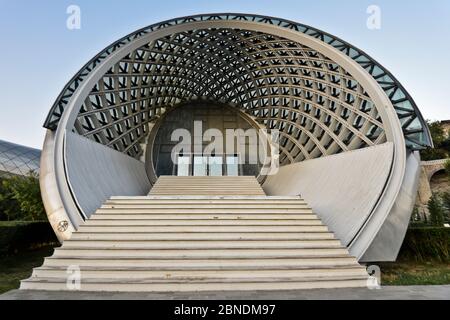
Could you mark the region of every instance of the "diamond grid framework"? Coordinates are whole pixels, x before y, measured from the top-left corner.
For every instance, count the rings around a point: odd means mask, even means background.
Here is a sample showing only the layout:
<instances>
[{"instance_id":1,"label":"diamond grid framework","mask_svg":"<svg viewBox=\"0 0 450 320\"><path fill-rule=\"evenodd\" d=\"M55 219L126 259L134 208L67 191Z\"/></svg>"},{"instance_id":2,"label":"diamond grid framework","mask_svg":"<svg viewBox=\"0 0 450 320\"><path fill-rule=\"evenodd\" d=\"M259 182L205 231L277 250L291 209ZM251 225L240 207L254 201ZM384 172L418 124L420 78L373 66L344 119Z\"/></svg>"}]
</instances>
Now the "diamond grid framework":
<instances>
[{"instance_id":1,"label":"diamond grid framework","mask_svg":"<svg viewBox=\"0 0 450 320\"><path fill-rule=\"evenodd\" d=\"M386 141L382 121L373 103L359 83L341 67L323 55L303 45L278 37L258 32L232 29L208 29L178 33L150 43L129 54L109 70L95 86L81 108L75 126L78 133L134 157L141 157L140 143L146 132L146 123L156 120L166 106L173 106L183 101L207 97L213 100L240 106L268 129L279 129L282 136L280 145L282 165L375 145Z\"/></svg>"},{"instance_id":2,"label":"diamond grid framework","mask_svg":"<svg viewBox=\"0 0 450 320\"><path fill-rule=\"evenodd\" d=\"M166 37L144 46L129 55L107 73L111 76L106 78L93 89L98 91L97 96L92 95L81 111L77 131L89 137L138 158L142 151L138 144L145 134L144 124L160 111L181 101L195 97L207 97L235 103L264 122L268 128L277 127L284 132L292 130L286 118L292 117L297 123L294 109L301 103L311 117L320 119L321 126L310 118L299 117L301 130L306 137L306 131L323 130L323 142L313 141L297 154L300 145L282 153L286 162L317 157L331 149L336 152L354 148L359 142L362 146L371 144L382 134L382 126L375 114L371 114L372 105L356 82L338 66L328 63L326 58L314 51L286 40L278 44L275 37L244 30L195 30ZM432 146L432 141L424 120L413 100L392 74L362 51L334 36L311 27L290 21L255 15L232 14L190 16L162 22L137 31L119 40L92 59L67 85L55 103L44 124L47 129L55 130L66 105L78 87L94 68L109 56L127 44L155 31L186 23L205 21L248 21L271 25L306 34L334 47L351 58L367 71L378 83L392 102L402 126L407 146L414 150ZM278 113L272 115L264 110L265 106L278 107ZM115 124L105 129L105 125L111 118ZM112 93L113 89L122 89L120 93Z\"/></svg>"},{"instance_id":3,"label":"diamond grid framework","mask_svg":"<svg viewBox=\"0 0 450 320\"><path fill-rule=\"evenodd\" d=\"M39 150L26 147L12 143L0 140L0 176L12 174L21 175L27 175L31 172L39 172L40 156L41 152Z\"/></svg>"}]
</instances>

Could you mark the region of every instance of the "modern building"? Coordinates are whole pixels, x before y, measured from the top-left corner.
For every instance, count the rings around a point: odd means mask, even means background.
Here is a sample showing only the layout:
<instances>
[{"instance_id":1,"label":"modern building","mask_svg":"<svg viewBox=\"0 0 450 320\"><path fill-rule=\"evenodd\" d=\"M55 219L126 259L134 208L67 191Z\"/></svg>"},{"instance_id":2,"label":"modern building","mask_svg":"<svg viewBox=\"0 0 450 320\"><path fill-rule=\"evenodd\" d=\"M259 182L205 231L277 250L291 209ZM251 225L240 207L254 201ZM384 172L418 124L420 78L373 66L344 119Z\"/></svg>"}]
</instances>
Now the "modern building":
<instances>
[{"instance_id":1,"label":"modern building","mask_svg":"<svg viewBox=\"0 0 450 320\"><path fill-rule=\"evenodd\" d=\"M13 175L18 175L25 176L32 172L39 173L39 166L41 151L39 150L12 143L6 141L0 140L0 177L8 176Z\"/></svg>"},{"instance_id":2,"label":"modern building","mask_svg":"<svg viewBox=\"0 0 450 320\"><path fill-rule=\"evenodd\" d=\"M44 125L47 130L41 162L41 189L49 220L63 245L27 280L22 282L22 288L58 290L66 289L67 268L74 265L81 268L81 290L143 291L280 289L361 286L366 285L367 273L359 263L395 260L405 235L415 201L420 171L419 150L433 145L428 128L411 96L389 71L363 51L332 35L309 26L283 19L254 15L229 13L191 16L161 22L139 30L117 41L94 57L68 83L51 109ZM229 131L247 134L252 128L265 146L262 162L251 162L253 142L245 138L228 150L225 140ZM206 150L214 140L214 150Z\"/></svg>"}]
</instances>

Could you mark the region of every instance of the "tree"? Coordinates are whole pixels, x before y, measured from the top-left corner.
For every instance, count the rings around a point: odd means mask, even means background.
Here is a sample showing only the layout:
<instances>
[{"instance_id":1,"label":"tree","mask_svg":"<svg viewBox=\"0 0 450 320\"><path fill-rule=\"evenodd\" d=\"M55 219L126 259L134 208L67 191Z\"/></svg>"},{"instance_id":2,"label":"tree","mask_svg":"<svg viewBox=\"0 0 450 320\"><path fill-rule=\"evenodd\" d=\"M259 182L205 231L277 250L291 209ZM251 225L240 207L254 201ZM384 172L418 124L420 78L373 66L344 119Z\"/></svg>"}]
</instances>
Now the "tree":
<instances>
[{"instance_id":1,"label":"tree","mask_svg":"<svg viewBox=\"0 0 450 320\"><path fill-rule=\"evenodd\" d=\"M447 154L448 155L446 151L438 148L428 148L420 152L422 161L426 161L439 160L447 158Z\"/></svg>"},{"instance_id":2,"label":"tree","mask_svg":"<svg viewBox=\"0 0 450 320\"><path fill-rule=\"evenodd\" d=\"M450 176L450 159L449 159L445 162L444 167L446 172L449 178Z\"/></svg>"},{"instance_id":3,"label":"tree","mask_svg":"<svg viewBox=\"0 0 450 320\"><path fill-rule=\"evenodd\" d=\"M445 133L440 122L441 121L436 121L432 122L428 121L428 125L435 147L439 148L446 139L445 137Z\"/></svg>"},{"instance_id":4,"label":"tree","mask_svg":"<svg viewBox=\"0 0 450 320\"><path fill-rule=\"evenodd\" d=\"M0 202L6 201L9 202L5 215L7 216L7 220L17 220L30 221L45 220L46 218L44 207L41 199L38 175L34 172L30 172L29 176L12 176L3 180L2 185L2 191L0 195Z\"/></svg>"},{"instance_id":5,"label":"tree","mask_svg":"<svg viewBox=\"0 0 450 320\"><path fill-rule=\"evenodd\" d=\"M444 129L439 121L431 122L432 121L427 121L431 136L434 143L434 148L428 148L425 150L421 151L421 158L425 161L438 160L446 158L449 156L449 152L448 147L449 139L445 135Z\"/></svg>"},{"instance_id":6,"label":"tree","mask_svg":"<svg viewBox=\"0 0 450 320\"><path fill-rule=\"evenodd\" d=\"M444 223L444 218L445 214L444 209L440 200L438 196L437 195L433 195L430 199L428 203L428 208L430 215L430 223L433 225L438 226L442 226Z\"/></svg>"},{"instance_id":7,"label":"tree","mask_svg":"<svg viewBox=\"0 0 450 320\"><path fill-rule=\"evenodd\" d=\"M450 192L444 192L442 195L442 202L445 212L444 216L446 221L450 221Z\"/></svg>"},{"instance_id":8,"label":"tree","mask_svg":"<svg viewBox=\"0 0 450 320\"><path fill-rule=\"evenodd\" d=\"M9 220L15 220L20 215L20 211L19 207L20 207L16 199L14 199L14 195L12 191L8 188L4 182L10 178L6 177L2 177L0 180L0 221Z\"/></svg>"}]
</instances>

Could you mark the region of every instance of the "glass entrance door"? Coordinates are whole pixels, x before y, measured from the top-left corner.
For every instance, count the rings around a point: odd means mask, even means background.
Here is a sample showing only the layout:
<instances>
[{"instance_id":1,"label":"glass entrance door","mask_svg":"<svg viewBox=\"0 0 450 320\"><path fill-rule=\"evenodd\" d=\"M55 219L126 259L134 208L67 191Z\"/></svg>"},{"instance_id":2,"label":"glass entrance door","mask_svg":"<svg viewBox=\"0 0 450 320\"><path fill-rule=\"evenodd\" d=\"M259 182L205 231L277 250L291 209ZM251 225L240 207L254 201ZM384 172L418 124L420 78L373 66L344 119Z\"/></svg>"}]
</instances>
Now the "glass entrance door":
<instances>
[{"instance_id":1,"label":"glass entrance door","mask_svg":"<svg viewBox=\"0 0 450 320\"><path fill-rule=\"evenodd\" d=\"M202 156L194 155L193 164L193 175L196 176L207 176L208 174L208 157L204 156Z\"/></svg>"},{"instance_id":2,"label":"glass entrance door","mask_svg":"<svg viewBox=\"0 0 450 320\"><path fill-rule=\"evenodd\" d=\"M177 162L177 176L189 176L190 174L190 169L191 157L189 156L179 156Z\"/></svg>"},{"instance_id":3,"label":"glass entrance door","mask_svg":"<svg viewBox=\"0 0 450 320\"><path fill-rule=\"evenodd\" d=\"M211 156L213 157L209 157L208 168L209 169L208 172L209 176L222 176L223 174L223 160L222 156Z\"/></svg>"},{"instance_id":4,"label":"glass entrance door","mask_svg":"<svg viewBox=\"0 0 450 320\"><path fill-rule=\"evenodd\" d=\"M180 155L177 160L176 169L177 170L173 172L178 176L239 176L240 171L238 157L237 155L221 155L209 156L192 154L190 155Z\"/></svg>"},{"instance_id":5,"label":"glass entrance door","mask_svg":"<svg viewBox=\"0 0 450 320\"><path fill-rule=\"evenodd\" d=\"M238 176L239 174L239 160L238 156L233 156L227 156L226 159L226 175L229 176Z\"/></svg>"}]
</instances>

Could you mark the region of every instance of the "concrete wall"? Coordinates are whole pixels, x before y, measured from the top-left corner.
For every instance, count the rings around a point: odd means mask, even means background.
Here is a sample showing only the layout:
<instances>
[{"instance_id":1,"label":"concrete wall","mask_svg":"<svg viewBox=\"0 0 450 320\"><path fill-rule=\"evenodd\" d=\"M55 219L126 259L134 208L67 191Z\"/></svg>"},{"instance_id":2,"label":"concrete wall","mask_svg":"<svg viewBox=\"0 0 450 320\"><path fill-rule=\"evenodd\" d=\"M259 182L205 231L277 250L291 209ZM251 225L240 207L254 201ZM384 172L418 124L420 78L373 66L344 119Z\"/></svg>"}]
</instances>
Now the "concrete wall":
<instances>
[{"instance_id":1,"label":"concrete wall","mask_svg":"<svg viewBox=\"0 0 450 320\"><path fill-rule=\"evenodd\" d=\"M390 173L393 155L393 143L387 143L377 146L303 162L282 167L276 175L268 177L263 187L268 195L299 195L307 201L324 222L347 247L364 224L374 208L382 194Z\"/></svg>"},{"instance_id":2,"label":"concrete wall","mask_svg":"<svg viewBox=\"0 0 450 320\"><path fill-rule=\"evenodd\" d=\"M450 192L450 186L448 177L444 174L445 167L445 163L448 159L440 159L442 160L424 161L421 162L420 175L418 190L418 193L416 201L416 206L422 218L429 215L428 202L434 193L435 194L445 192ZM442 175L439 174L441 171Z\"/></svg>"},{"instance_id":3,"label":"concrete wall","mask_svg":"<svg viewBox=\"0 0 450 320\"><path fill-rule=\"evenodd\" d=\"M65 151L65 157L66 173L68 177L68 181L76 202L86 217L88 217L92 214L102 205L104 201L112 196L130 196L145 195L149 193L150 185L146 173L144 163L134 159L124 154L90 140L72 132L68 132L66 138Z\"/></svg>"},{"instance_id":4,"label":"concrete wall","mask_svg":"<svg viewBox=\"0 0 450 320\"><path fill-rule=\"evenodd\" d=\"M429 212L427 206L428 202L432 196L432 192L430 182L427 175L426 168L422 165L420 169L420 174L419 183L416 201L416 207L417 207L422 218L423 218L424 215L428 216Z\"/></svg>"},{"instance_id":5,"label":"concrete wall","mask_svg":"<svg viewBox=\"0 0 450 320\"><path fill-rule=\"evenodd\" d=\"M416 152L409 152L407 158L407 164L405 177L399 194L394 205L382 227L376 236L371 245L365 253L361 260L363 262L396 261L400 249L405 237L416 199L420 173L420 155Z\"/></svg>"}]
</instances>

